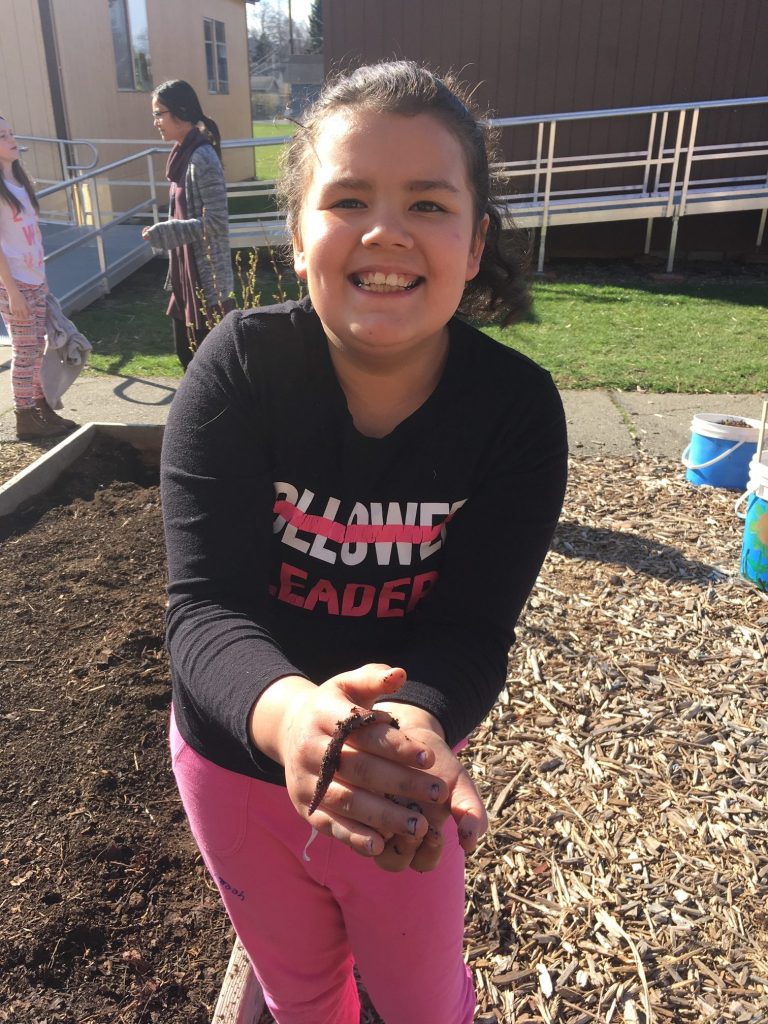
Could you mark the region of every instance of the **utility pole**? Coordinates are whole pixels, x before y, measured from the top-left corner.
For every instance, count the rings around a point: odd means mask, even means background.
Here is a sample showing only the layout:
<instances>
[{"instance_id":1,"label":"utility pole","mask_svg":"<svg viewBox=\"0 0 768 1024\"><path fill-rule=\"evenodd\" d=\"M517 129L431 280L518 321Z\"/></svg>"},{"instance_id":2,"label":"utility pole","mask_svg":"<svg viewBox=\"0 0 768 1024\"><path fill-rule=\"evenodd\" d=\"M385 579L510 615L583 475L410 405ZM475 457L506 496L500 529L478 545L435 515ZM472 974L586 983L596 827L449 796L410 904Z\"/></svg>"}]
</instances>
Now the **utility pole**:
<instances>
[{"instance_id":1,"label":"utility pole","mask_svg":"<svg viewBox=\"0 0 768 1024\"><path fill-rule=\"evenodd\" d=\"M294 53L293 27L292 16L292 0L288 0L288 16L289 38L289 51L292 56Z\"/></svg>"}]
</instances>

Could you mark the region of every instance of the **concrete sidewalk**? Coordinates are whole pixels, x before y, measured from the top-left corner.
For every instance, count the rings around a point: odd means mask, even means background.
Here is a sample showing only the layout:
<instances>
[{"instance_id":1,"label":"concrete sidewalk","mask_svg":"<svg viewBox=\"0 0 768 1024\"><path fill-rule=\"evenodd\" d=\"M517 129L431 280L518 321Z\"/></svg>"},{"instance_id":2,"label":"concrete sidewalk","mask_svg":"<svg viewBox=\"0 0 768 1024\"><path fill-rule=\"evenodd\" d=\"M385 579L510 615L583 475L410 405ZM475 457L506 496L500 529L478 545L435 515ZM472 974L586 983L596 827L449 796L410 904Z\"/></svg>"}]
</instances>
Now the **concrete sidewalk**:
<instances>
[{"instance_id":1,"label":"concrete sidewalk","mask_svg":"<svg viewBox=\"0 0 768 1024\"><path fill-rule=\"evenodd\" d=\"M678 460L690 437L691 420L697 412L714 412L760 419L763 396L726 394L694 395L607 391L569 391L562 392L568 422L571 452L576 456L631 454L641 450ZM66 394L63 414L81 423L96 422L155 425L164 423L178 383L178 379L146 379L86 373L77 379ZM0 443L16 440L10 385L10 349L0 349Z\"/></svg>"}]
</instances>

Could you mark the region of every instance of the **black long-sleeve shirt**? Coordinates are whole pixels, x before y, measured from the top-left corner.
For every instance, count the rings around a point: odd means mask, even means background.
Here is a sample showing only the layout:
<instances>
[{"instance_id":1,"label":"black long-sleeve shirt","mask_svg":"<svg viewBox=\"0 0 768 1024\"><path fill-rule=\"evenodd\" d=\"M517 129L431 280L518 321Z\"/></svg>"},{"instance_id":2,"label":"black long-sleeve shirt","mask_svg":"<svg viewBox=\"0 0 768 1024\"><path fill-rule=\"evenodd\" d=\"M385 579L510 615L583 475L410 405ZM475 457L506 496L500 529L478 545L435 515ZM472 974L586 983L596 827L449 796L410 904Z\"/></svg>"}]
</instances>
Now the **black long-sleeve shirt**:
<instances>
[{"instance_id":1,"label":"black long-sleeve shirt","mask_svg":"<svg viewBox=\"0 0 768 1024\"><path fill-rule=\"evenodd\" d=\"M161 480L169 570L168 643L172 666L175 716L182 735L197 752L227 769L284 784L283 769L253 747L247 732L247 714L262 691L281 675L300 674L316 682L371 661L403 666L409 678L394 699L420 706L438 717L453 745L481 721L503 687L515 623L538 573L556 525L565 489L567 450L563 406L548 372L459 320L451 321L447 362L437 387L426 403L383 438L364 437L356 430L334 371L320 321L307 300L227 316L200 347L174 399L164 435Z\"/></svg>"}]
</instances>

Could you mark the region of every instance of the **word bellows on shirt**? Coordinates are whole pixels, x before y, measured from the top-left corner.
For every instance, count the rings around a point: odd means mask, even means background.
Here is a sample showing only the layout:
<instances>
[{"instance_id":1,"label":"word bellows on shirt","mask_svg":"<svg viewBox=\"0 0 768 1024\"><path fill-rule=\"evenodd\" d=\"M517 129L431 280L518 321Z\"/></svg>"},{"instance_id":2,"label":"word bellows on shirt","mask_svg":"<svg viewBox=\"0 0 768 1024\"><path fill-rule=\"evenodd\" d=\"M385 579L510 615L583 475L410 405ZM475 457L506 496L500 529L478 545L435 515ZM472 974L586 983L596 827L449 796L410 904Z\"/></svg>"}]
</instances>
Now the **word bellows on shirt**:
<instances>
[{"instance_id":1,"label":"word bellows on shirt","mask_svg":"<svg viewBox=\"0 0 768 1024\"><path fill-rule=\"evenodd\" d=\"M332 565L356 566L365 563L374 566L423 564L439 552L445 542L447 526L467 499L443 502L425 501L351 503L344 513L342 500L334 496L320 497L311 490L280 481L275 483L274 532L278 542L293 549L307 559ZM385 580L335 583L327 578L311 578L310 572L282 561L278 580L269 589L278 600L310 611L323 604L328 614L357 617L371 614L379 618L400 617L411 611L426 595L439 577L436 570Z\"/></svg>"}]
</instances>

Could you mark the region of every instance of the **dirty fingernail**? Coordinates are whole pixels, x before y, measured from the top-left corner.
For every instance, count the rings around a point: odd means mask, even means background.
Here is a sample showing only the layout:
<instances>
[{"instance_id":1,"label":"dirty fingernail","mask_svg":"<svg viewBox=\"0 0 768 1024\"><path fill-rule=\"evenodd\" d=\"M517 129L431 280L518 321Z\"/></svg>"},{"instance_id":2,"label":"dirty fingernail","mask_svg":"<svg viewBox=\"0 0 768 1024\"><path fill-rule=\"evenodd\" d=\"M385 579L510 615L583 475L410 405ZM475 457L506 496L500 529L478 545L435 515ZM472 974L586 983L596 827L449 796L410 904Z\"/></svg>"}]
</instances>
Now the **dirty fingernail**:
<instances>
[{"instance_id":1,"label":"dirty fingernail","mask_svg":"<svg viewBox=\"0 0 768 1024\"><path fill-rule=\"evenodd\" d=\"M427 752L422 750L417 755L416 760L418 765L422 766L426 765L428 758Z\"/></svg>"},{"instance_id":2,"label":"dirty fingernail","mask_svg":"<svg viewBox=\"0 0 768 1024\"><path fill-rule=\"evenodd\" d=\"M408 819L407 824L408 830L411 835L415 835L417 824L417 820L414 816Z\"/></svg>"},{"instance_id":3,"label":"dirty fingernail","mask_svg":"<svg viewBox=\"0 0 768 1024\"><path fill-rule=\"evenodd\" d=\"M431 798L435 801L439 799L440 793L440 787L438 783L433 783L430 788Z\"/></svg>"}]
</instances>

